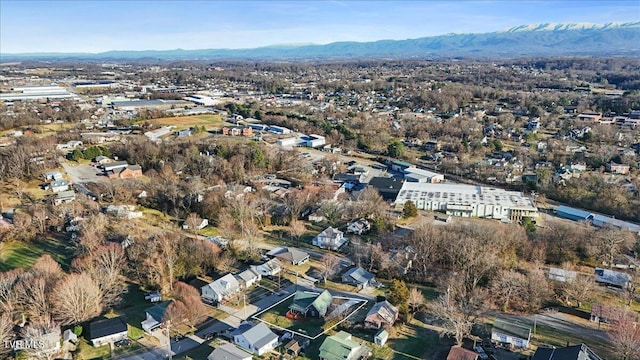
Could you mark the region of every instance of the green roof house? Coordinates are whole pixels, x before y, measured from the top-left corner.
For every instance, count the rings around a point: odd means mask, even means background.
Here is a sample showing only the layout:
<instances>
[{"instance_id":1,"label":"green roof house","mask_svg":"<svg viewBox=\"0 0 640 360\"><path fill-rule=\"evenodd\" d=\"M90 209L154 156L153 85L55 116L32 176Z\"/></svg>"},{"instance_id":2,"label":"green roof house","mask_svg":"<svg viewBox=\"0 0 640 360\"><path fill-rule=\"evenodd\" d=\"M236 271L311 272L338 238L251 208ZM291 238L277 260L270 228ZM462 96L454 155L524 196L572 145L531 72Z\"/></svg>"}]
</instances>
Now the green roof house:
<instances>
[{"instance_id":1,"label":"green roof house","mask_svg":"<svg viewBox=\"0 0 640 360\"><path fill-rule=\"evenodd\" d=\"M352 335L343 331L341 331L334 335L327 337L321 345L319 357L320 360L356 360L365 359L369 357L371 353L371 349L353 340L352 339Z\"/></svg>"},{"instance_id":2,"label":"green roof house","mask_svg":"<svg viewBox=\"0 0 640 360\"><path fill-rule=\"evenodd\" d=\"M334 297L325 289L322 293L318 293L303 291L297 291L294 297L293 302L289 307L290 313L297 314L307 317L315 317L319 318L325 316L330 305Z\"/></svg>"}]
</instances>

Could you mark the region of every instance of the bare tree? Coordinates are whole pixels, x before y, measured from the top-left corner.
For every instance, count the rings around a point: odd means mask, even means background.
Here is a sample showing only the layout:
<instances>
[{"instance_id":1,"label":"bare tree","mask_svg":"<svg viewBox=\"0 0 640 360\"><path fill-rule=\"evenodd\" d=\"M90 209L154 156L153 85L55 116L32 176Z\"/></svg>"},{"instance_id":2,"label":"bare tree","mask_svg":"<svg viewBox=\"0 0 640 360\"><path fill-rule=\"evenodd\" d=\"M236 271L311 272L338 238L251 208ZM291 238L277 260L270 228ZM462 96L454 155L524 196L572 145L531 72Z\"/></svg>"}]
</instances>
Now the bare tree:
<instances>
[{"instance_id":1,"label":"bare tree","mask_svg":"<svg viewBox=\"0 0 640 360\"><path fill-rule=\"evenodd\" d=\"M17 295L14 289L14 287L25 274L24 270L20 268L0 273L0 310L9 312L13 310L16 304L17 300Z\"/></svg>"},{"instance_id":2,"label":"bare tree","mask_svg":"<svg viewBox=\"0 0 640 360\"><path fill-rule=\"evenodd\" d=\"M297 219L294 219L290 222L289 227L289 232L292 238L296 240L296 244L298 244L301 236L306 232L306 228L303 222Z\"/></svg>"},{"instance_id":3,"label":"bare tree","mask_svg":"<svg viewBox=\"0 0 640 360\"><path fill-rule=\"evenodd\" d=\"M120 303L122 295L127 291L122 272L126 265L126 260L122 246L113 243L96 248L93 253L81 258L73 259L72 267L79 272L89 275L100 288L103 298L102 300L104 307L109 308Z\"/></svg>"},{"instance_id":4,"label":"bare tree","mask_svg":"<svg viewBox=\"0 0 640 360\"><path fill-rule=\"evenodd\" d=\"M0 313L0 344L4 345L6 341L10 341L13 337L14 333L13 332L13 324L11 316L9 312ZM2 351L0 351L0 356L2 355Z\"/></svg>"},{"instance_id":5,"label":"bare tree","mask_svg":"<svg viewBox=\"0 0 640 360\"><path fill-rule=\"evenodd\" d=\"M103 308L102 299L102 293L99 287L89 275L83 274L70 274L56 286L53 292L52 301L54 309L54 313L61 323L67 325L80 323L88 320L100 314Z\"/></svg>"},{"instance_id":6,"label":"bare tree","mask_svg":"<svg viewBox=\"0 0 640 360\"><path fill-rule=\"evenodd\" d=\"M609 335L620 358L624 360L635 360L640 359L640 326L638 323L638 314L630 309L624 309L620 308L613 312L610 321L613 324L609 331Z\"/></svg>"},{"instance_id":7,"label":"bare tree","mask_svg":"<svg viewBox=\"0 0 640 360\"><path fill-rule=\"evenodd\" d=\"M340 258L335 255L331 254L324 254L320 261L322 265L322 272L324 283L326 284L328 278L329 278L336 274L339 270L338 266L340 262Z\"/></svg>"},{"instance_id":8,"label":"bare tree","mask_svg":"<svg viewBox=\"0 0 640 360\"><path fill-rule=\"evenodd\" d=\"M432 304L431 309L433 313L444 321L443 327L445 328L445 332L440 335L452 335L458 345L462 344L464 337L469 335L471 331L472 323L466 314L459 308L459 304L453 299L450 298L450 294L446 294L441 296Z\"/></svg>"},{"instance_id":9,"label":"bare tree","mask_svg":"<svg viewBox=\"0 0 640 360\"><path fill-rule=\"evenodd\" d=\"M582 303L586 301L592 300L597 289L593 278L585 276L578 276L574 279L568 280L561 285L561 292L565 303L568 305L575 301L578 307L581 307Z\"/></svg>"},{"instance_id":10,"label":"bare tree","mask_svg":"<svg viewBox=\"0 0 640 360\"><path fill-rule=\"evenodd\" d=\"M422 292L415 287L412 287L409 294L408 304L414 312L418 310L419 308L425 304L425 298Z\"/></svg>"},{"instance_id":11,"label":"bare tree","mask_svg":"<svg viewBox=\"0 0 640 360\"><path fill-rule=\"evenodd\" d=\"M197 234L198 230L198 228L202 222L204 220L195 213L190 213L187 217L185 221L185 225L187 226L187 230L193 234Z\"/></svg>"},{"instance_id":12,"label":"bare tree","mask_svg":"<svg viewBox=\"0 0 640 360\"><path fill-rule=\"evenodd\" d=\"M49 295L51 294L53 284L49 285L44 277L40 277L26 276L17 283L14 289L17 298L17 302L29 315L30 319L38 320L50 318L52 313L52 306Z\"/></svg>"},{"instance_id":13,"label":"bare tree","mask_svg":"<svg viewBox=\"0 0 640 360\"><path fill-rule=\"evenodd\" d=\"M104 243L106 230L108 225L108 220L105 215L99 213L93 216L92 216L81 223L80 228L79 235L76 242L76 251L80 254L86 254L93 251Z\"/></svg>"},{"instance_id":14,"label":"bare tree","mask_svg":"<svg viewBox=\"0 0 640 360\"><path fill-rule=\"evenodd\" d=\"M623 249L631 248L634 241L635 240L632 232L620 229L606 228L598 231L593 235L596 235L592 238L595 243L595 245L599 251L600 259L610 267L612 267L614 263L615 257L619 255Z\"/></svg>"},{"instance_id":15,"label":"bare tree","mask_svg":"<svg viewBox=\"0 0 640 360\"><path fill-rule=\"evenodd\" d=\"M510 270L502 270L497 276L491 284L491 290L495 300L501 302L501 311L508 311L510 303L513 300L520 301L523 297L526 285L526 278L523 274Z\"/></svg>"},{"instance_id":16,"label":"bare tree","mask_svg":"<svg viewBox=\"0 0 640 360\"><path fill-rule=\"evenodd\" d=\"M182 282L176 282L173 287L173 294L176 301L180 301L184 304L184 308L180 307L185 323L190 326L193 327L200 323L206 319L206 308L202 302L199 292L192 286Z\"/></svg>"}]
</instances>

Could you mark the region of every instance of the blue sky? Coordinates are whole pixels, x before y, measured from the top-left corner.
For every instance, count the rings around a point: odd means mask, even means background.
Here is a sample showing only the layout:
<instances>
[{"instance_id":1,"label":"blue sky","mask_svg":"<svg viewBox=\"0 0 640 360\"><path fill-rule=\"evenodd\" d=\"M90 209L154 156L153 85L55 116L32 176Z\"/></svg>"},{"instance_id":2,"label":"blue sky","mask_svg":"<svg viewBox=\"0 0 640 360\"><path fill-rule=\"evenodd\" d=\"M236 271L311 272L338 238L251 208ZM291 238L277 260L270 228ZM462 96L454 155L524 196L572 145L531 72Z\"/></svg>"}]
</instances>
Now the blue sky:
<instances>
[{"instance_id":1,"label":"blue sky","mask_svg":"<svg viewBox=\"0 0 640 360\"><path fill-rule=\"evenodd\" d=\"M225 48L249 48L276 44L325 43L337 41L368 41L384 39L403 39L454 33L492 32L519 25L548 22L587 22L598 23L640 21L640 0L624 1L573 0L569 1L526 1L522 0L500 1L372 1L356 0L314 1L230 1L128 1L70 0L64 1L0 0L0 53L47 52L99 52L111 50L143 50Z\"/></svg>"}]
</instances>

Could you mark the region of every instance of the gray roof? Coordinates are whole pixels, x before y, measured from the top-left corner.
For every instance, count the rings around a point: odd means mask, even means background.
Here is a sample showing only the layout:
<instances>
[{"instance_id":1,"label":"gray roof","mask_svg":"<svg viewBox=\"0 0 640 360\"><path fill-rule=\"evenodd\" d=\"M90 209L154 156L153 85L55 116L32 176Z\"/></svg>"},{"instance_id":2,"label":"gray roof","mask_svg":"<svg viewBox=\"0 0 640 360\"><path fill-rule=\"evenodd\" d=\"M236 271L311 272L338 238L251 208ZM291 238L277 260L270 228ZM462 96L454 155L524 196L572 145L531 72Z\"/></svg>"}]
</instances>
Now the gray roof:
<instances>
[{"instance_id":1,"label":"gray roof","mask_svg":"<svg viewBox=\"0 0 640 360\"><path fill-rule=\"evenodd\" d=\"M273 256L286 261L293 263L298 263L304 260L309 257L309 254L305 252L295 248L285 247L279 247L274 249L267 253L268 256Z\"/></svg>"},{"instance_id":2,"label":"gray roof","mask_svg":"<svg viewBox=\"0 0 640 360\"><path fill-rule=\"evenodd\" d=\"M339 230L332 227L328 227L318 235L319 237L322 236L329 238L336 238L344 234L343 233L343 232Z\"/></svg>"},{"instance_id":3,"label":"gray roof","mask_svg":"<svg viewBox=\"0 0 640 360\"><path fill-rule=\"evenodd\" d=\"M375 278L375 275L365 270L361 267L356 267L349 270L343 275L343 279L351 280L359 284L365 283Z\"/></svg>"},{"instance_id":4,"label":"gray roof","mask_svg":"<svg viewBox=\"0 0 640 360\"><path fill-rule=\"evenodd\" d=\"M538 348L532 358L532 360L601 360L601 358L597 355L584 344L577 345L554 349L550 348L544 348L542 347Z\"/></svg>"},{"instance_id":5,"label":"gray roof","mask_svg":"<svg viewBox=\"0 0 640 360\"><path fill-rule=\"evenodd\" d=\"M69 191L64 191L57 193L57 197L58 199L71 198L75 198L75 192L72 190L67 190Z\"/></svg>"},{"instance_id":6,"label":"gray roof","mask_svg":"<svg viewBox=\"0 0 640 360\"><path fill-rule=\"evenodd\" d=\"M520 323L501 319L495 319L493 326L492 332L503 333L501 334L509 335L520 338L520 339L529 340L531 333L531 327Z\"/></svg>"},{"instance_id":7,"label":"gray roof","mask_svg":"<svg viewBox=\"0 0 640 360\"><path fill-rule=\"evenodd\" d=\"M397 318L398 314L398 309L392 305L392 304L385 300L386 301L379 302L374 305L371 310L367 313L367 317L376 314L382 318L386 323L393 324Z\"/></svg>"},{"instance_id":8,"label":"gray roof","mask_svg":"<svg viewBox=\"0 0 640 360\"><path fill-rule=\"evenodd\" d=\"M233 274L228 274L203 287L209 287L216 293L224 297L235 292L239 289L239 284L237 280Z\"/></svg>"},{"instance_id":9,"label":"gray roof","mask_svg":"<svg viewBox=\"0 0 640 360\"><path fill-rule=\"evenodd\" d=\"M260 322L255 325L246 331L242 332L242 334L249 343L253 344L254 348L258 349L271 342L278 339L278 336L274 333L264 324L264 323Z\"/></svg>"},{"instance_id":10,"label":"gray roof","mask_svg":"<svg viewBox=\"0 0 640 360\"><path fill-rule=\"evenodd\" d=\"M251 269L248 269L234 276L246 282L251 280L254 279L256 279L261 275Z\"/></svg>"},{"instance_id":11,"label":"gray roof","mask_svg":"<svg viewBox=\"0 0 640 360\"><path fill-rule=\"evenodd\" d=\"M209 360L245 360L253 358L251 355L239 349L231 344L225 344L217 348L206 358Z\"/></svg>"}]
</instances>

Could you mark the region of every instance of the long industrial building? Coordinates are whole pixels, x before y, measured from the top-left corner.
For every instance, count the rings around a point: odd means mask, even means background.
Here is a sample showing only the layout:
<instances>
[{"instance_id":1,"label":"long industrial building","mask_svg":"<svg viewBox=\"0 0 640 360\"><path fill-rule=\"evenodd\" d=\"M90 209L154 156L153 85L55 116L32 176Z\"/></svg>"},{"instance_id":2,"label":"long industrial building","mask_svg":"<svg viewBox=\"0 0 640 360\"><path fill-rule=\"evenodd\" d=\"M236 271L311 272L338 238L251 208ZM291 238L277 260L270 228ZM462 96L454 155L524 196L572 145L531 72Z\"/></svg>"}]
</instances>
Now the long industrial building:
<instances>
[{"instance_id":1,"label":"long industrial building","mask_svg":"<svg viewBox=\"0 0 640 360\"><path fill-rule=\"evenodd\" d=\"M395 201L395 205L403 205L408 200L414 201L418 209L433 211L440 211L453 216L489 218L503 220L518 221L525 217L534 218L538 216L538 211L532 199L519 192L479 186L456 184L441 184L405 182L402 186Z\"/></svg>"}]
</instances>

